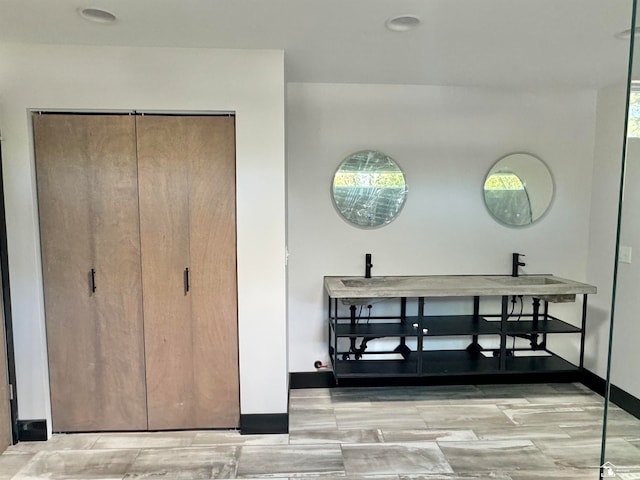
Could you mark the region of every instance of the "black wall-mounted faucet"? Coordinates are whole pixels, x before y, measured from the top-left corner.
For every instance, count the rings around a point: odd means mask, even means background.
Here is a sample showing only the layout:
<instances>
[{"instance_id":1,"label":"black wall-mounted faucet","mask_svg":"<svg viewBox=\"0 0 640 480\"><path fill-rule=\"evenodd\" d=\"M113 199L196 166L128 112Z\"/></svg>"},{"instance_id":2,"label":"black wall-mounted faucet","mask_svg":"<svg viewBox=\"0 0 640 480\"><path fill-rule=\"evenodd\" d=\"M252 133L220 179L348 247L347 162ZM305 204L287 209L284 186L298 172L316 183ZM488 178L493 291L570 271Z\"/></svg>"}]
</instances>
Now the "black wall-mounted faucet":
<instances>
[{"instance_id":1,"label":"black wall-mounted faucet","mask_svg":"<svg viewBox=\"0 0 640 480\"><path fill-rule=\"evenodd\" d=\"M371 278L371 268L373 267L372 260L372 256L370 253L366 253L365 256L365 278Z\"/></svg>"},{"instance_id":2,"label":"black wall-mounted faucet","mask_svg":"<svg viewBox=\"0 0 640 480\"><path fill-rule=\"evenodd\" d=\"M518 277L518 270L520 266L524 267L526 265L525 263L520 261L520 256L524 257L526 255L518 253L513 253L512 256L512 277Z\"/></svg>"}]
</instances>

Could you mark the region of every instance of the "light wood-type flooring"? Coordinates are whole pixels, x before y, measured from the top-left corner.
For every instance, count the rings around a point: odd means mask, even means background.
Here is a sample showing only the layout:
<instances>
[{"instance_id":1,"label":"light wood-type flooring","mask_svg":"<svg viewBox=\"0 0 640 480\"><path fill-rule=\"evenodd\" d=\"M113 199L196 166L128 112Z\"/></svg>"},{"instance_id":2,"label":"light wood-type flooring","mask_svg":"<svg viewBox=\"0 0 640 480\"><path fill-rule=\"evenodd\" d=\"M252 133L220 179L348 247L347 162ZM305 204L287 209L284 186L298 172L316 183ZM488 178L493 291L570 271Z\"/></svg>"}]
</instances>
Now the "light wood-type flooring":
<instances>
[{"instance_id":1,"label":"light wood-type flooring","mask_svg":"<svg viewBox=\"0 0 640 480\"><path fill-rule=\"evenodd\" d=\"M598 480L599 472L603 399L580 384L527 384L515 385L311 389L291 390L290 395L290 433L281 435L241 435L235 431L201 431L56 435L47 442L19 443L0 455L0 479L110 479L143 478L154 479L311 478L357 480L452 480L471 479L532 480L537 479ZM609 413L608 458L616 467L616 478L623 480L640 479L640 420L613 406Z\"/></svg>"}]
</instances>

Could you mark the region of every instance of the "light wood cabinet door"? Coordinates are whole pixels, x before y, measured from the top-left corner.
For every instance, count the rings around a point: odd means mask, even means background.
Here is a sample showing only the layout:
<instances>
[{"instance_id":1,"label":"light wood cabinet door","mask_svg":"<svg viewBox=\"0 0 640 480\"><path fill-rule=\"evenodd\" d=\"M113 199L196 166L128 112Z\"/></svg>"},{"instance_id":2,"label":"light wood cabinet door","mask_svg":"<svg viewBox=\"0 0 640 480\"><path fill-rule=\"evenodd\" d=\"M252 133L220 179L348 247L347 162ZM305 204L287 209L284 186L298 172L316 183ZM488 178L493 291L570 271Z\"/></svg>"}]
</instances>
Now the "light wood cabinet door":
<instances>
[{"instance_id":1,"label":"light wood cabinet door","mask_svg":"<svg viewBox=\"0 0 640 480\"><path fill-rule=\"evenodd\" d=\"M176 131L162 121L163 117L145 116L137 118L137 145L138 151L140 207L145 327L145 349L147 372L146 376L149 425L149 429L187 428L193 427L190 420L193 410L192 377L192 346L194 333L191 324L191 304L188 296L186 270L189 266L188 193L188 166L183 156L189 153L181 150L182 144L176 145L176 139L185 135L185 131Z\"/></svg>"},{"instance_id":2,"label":"light wood cabinet door","mask_svg":"<svg viewBox=\"0 0 640 480\"><path fill-rule=\"evenodd\" d=\"M239 423L239 389L237 311L235 189L235 125L233 117L202 117L190 120L195 124L188 128L198 133L201 151L190 157L190 252L192 279L191 299L192 303L192 322L198 334L193 344L194 360L194 375L197 391L196 399L197 403L198 421L211 427L237 427Z\"/></svg>"},{"instance_id":3,"label":"light wood cabinet door","mask_svg":"<svg viewBox=\"0 0 640 480\"><path fill-rule=\"evenodd\" d=\"M148 412L150 429L172 429L237 427L239 423L239 395L237 325L235 223L235 153L234 125L232 117L162 116L143 116L137 118L140 204L142 236ZM189 268L187 292L185 272Z\"/></svg>"},{"instance_id":4,"label":"light wood cabinet door","mask_svg":"<svg viewBox=\"0 0 640 480\"><path fill-rule=\"evenodd\" d=\"M45 114L33 116L47 334L50 375L53 430L63 432L105 430L143 430L147 428L142 307L135 128L135 118L124 115L86 115Z\"/></svg>"}]
</instances>

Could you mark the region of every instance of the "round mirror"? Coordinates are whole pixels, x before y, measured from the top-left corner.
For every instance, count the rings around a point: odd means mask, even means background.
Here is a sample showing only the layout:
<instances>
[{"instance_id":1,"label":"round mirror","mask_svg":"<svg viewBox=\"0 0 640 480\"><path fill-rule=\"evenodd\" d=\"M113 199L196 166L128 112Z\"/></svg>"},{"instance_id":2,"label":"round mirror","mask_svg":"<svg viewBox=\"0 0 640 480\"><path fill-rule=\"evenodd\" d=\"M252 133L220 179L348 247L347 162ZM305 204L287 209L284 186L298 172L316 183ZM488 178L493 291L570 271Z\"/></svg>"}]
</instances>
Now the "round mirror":
<instances>
[{"instance_id":1,"label":"round mirror","mask_svg":"<svg viewBox=\"0 0 640 480\"><path fill-rule=\"evenodd\" d=\"M373 228L383 226L393 221L400 212L406 200L407 190L404 174L393 159L381 152L370 150L362 150L354 153L345 158L339 166L333 178L332 189L332 197L336 209L345 220L354 225L366 228Z\"/></svg>"},{"instance_id":2,"label":"round mirror","mask_svg":"<svg viewBox=\"0 0 640 480\"><path fill-rule=\"evenodd\" d=\"M523 226L531 224L541 218L548 209L551 203L554 191L553 179L549 170L542 160L530 154L524 153L514 153L506 156L498 160L493 166L486 177L484 185L484 198L486 206L493 217L501 223L511 226Z\"/></svg>"}]
</instances>

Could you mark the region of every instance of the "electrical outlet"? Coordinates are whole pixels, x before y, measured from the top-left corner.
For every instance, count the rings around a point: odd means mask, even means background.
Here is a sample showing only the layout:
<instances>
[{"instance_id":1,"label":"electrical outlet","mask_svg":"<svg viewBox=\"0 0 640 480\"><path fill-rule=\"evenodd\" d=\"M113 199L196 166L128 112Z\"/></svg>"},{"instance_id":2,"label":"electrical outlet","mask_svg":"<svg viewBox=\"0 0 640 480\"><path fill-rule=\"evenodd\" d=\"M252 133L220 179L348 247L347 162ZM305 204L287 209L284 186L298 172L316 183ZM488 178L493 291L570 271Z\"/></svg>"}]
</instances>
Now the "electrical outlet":
<instances>
[{"instance_id":1,"label":"electrical outlet","mask_svg":"<svg viewBox=\"0 0 640 480\"><path fill-rule=\"evenodd\" d=\"M618 255L618 259L620 263L624 263L631 264L632 256L632 246L620 245L619 248Z\"/></svg>"}]
</instances>

